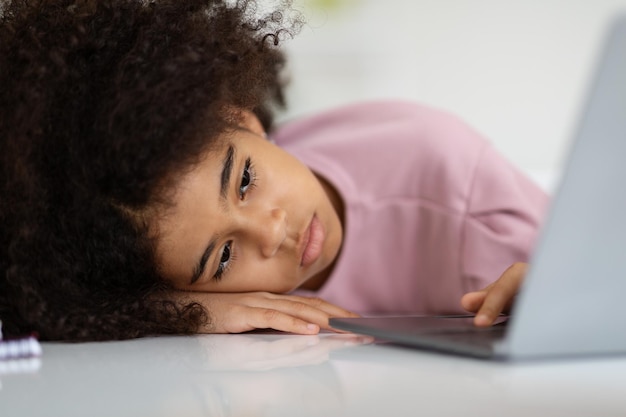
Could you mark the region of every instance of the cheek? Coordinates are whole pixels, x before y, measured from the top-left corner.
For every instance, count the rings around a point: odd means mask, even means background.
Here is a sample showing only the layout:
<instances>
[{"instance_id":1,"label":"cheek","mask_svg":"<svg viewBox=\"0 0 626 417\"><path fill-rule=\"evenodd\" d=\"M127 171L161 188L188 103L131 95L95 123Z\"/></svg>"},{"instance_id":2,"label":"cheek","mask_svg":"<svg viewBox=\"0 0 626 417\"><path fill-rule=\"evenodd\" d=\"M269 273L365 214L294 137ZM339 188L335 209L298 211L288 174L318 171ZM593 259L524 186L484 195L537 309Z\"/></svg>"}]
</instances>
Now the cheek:
<instances>
[{"instance_id":1,"label":"cheek","mask_svg":"<svg viewBox=\"0 0 626 417\"><path fill-rule=\"evenodd\" d=\"M293 199L297 200L301 203L303 202L302 198L305 197L304 202L320 194L322 190L320 183L312 172L305 166L298 164L294 164L292 169L282 175L285 190L288 190L287 194Z\"/></svg>"},{"instance_id":2,"label":"cheek","mask_svg":"<svg viewBox=\"0 0 626 417\"><path fill-rule=\"evenodd\" d=\"M292 258L286 256L267 261L251 260L240 268L236 268L230 276L224 280L225 285L227 280L232 278L227 291L237 291L241 292L260 291L265 291L275 293L285 293L293 290L300 284L297 269Z\"/></svg>"}]
</instances>

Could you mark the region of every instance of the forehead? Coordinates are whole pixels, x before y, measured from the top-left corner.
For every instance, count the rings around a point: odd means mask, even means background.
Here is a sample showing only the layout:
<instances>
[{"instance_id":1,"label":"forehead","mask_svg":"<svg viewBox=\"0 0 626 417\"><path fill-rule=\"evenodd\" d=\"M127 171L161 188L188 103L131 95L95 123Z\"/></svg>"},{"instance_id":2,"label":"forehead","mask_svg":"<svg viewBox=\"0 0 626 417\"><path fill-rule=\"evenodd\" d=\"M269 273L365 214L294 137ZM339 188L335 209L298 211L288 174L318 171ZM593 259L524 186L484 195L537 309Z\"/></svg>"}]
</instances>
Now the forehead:
<instances>
[{"instance_id":1,"label":"forehead","mask_svg":"<svg viewBox=\"0 0 626 417\"><path fill-rule=\"evenodd\" d=\"M204 200L208 198L217 200L219 193L219 182L224 163L225 156L229 147L229 143L225 141L222 146L212 148L201 155L195 163L176 177L172 183L170 194L168 199L170 203L170 211L176 212L177 209L184 208L186 204L191 203L200 199Z\"/></svg>"},{"instance_id":2,"label":"forehead","mask_svg":"<svg viewBox=\"0 0 626 417\"><path fill-rule=\"evenodd\" d=\"M211 170L221 169L225 152L230 143L231 136L223 134L209 144L191 161L181 168L171 173L165 180L161 190L162 200L166 205L171 207L191 185L208 175Z\"/></svg>"},{"instance_id":3,"label":"forehead","mask_svg":"<svg viewBox=\"0 0 626 417\"><path fill-rule=\"evenodd\" d=\"M221 206L219 202L219 181L222 165L222 156L219 152L213 151L205 154L194 167L181 174L177 179L168 198L168 206L150 221L150 228L153 232L156 260L159 268L165 277L172 279L179 277L191 276L197 250L206 246L208 237L215 233L215 223Z\"/></svg>"},{"instance_id":4,"label":"forehead","mask_svg":"<svg viewBox=\"0 0 626 417\"><path fill-rule=\"evenodd\" d=\"M212 146L197 157L194 162L172 174L165 180L149 214L148 219L153 236L158 237L172 231L170 225L175 226L180 220L179 216L201 194L208 198L211 187L218 187L219 173L222 167L224 151L228 144L227 140ZM217 194L211 197L217 199Z\"/></svg>"}]
</instances>

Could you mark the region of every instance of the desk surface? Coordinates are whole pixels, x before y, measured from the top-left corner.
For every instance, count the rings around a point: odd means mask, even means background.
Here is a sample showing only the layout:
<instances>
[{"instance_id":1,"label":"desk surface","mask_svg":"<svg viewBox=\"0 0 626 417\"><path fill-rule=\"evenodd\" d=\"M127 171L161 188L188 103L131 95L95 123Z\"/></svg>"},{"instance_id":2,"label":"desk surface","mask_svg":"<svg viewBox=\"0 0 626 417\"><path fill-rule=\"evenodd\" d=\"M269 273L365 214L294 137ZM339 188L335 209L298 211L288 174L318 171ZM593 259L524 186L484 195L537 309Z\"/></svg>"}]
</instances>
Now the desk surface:
<instances>
[{"instance_id":1,"label":"desk surface","mask_svg":"<svg viewBox=\"0 0 626 417\"><path fill-rule=\"evenodd\" d=\"M7 365L0 369L0 417L62 416L66 417L181 416L465 416L626 416L626 357L520 363L497 363L420 351L367 340L353 335L324 333L318 336L301 336L271 333L152 338L121 342L74 344L43 343L43 355L39 361L24 363L25 370L19 373Z\"/></svg>"}]
</instances>

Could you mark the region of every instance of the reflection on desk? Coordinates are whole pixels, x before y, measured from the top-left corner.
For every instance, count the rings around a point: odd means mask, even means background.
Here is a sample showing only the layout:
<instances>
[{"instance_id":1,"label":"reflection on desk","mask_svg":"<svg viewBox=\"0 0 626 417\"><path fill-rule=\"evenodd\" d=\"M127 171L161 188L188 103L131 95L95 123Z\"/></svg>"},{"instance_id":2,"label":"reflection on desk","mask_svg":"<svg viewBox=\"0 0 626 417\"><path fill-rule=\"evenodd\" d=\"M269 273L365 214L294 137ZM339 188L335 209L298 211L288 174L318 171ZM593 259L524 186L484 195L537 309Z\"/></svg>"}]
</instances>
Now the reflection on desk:
<instances>
[{"instance_id":1,"label":"reflection on desk","mask_svg":"<svg viewBox=\"0 0 626 417\"><path fill-rule=\"evenodd\" d=\"M407 349L354 335L326 333L315 336L301 336L278 333L249 333L236 335L203 335L188 337L160 337L121 342L73 344L43 343L44 352L39 369L22 373L0 374L0 416L108 416L412 416L416 415L467 416L507 415L512 416L625 416L626 402L622 398L626 381L626 361L625 357L512 364L487 362Z\"/></svg>"}]
</instances>

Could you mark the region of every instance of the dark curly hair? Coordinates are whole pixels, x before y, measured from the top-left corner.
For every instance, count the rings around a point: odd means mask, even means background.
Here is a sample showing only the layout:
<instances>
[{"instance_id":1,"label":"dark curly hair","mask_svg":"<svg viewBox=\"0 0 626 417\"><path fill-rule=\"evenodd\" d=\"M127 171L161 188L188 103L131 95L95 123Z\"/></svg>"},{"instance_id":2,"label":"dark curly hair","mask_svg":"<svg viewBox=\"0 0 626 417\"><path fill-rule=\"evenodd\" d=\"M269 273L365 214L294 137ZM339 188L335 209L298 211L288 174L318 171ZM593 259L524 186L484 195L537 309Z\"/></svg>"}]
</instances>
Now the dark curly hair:
<instances>
[{"instance_id":1,"label":"dark curly hair","mask_svg":"<svg viewBox=\"0 0 626 417\"><path fill-rule=\"evenodd\" d=\"M153 240L141 213L166 202L167 191L175 176L194 165L220 135L236 123L233 108L254 111L266 128L270 128L272 110L283 104L283 54L276 48L281 38L298 30L298 22L284 0L275 11L262 13L252 1L182 0L16 0L0 2L0 316L7 334L37 331L42 339L76 341L135 338L148 335L193 333L211 320L204 307L194 303L180 303L159 295L170 288L156 268Z\"/></svg>"}]
</instances>

